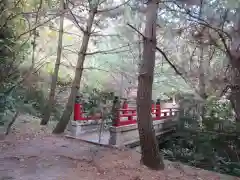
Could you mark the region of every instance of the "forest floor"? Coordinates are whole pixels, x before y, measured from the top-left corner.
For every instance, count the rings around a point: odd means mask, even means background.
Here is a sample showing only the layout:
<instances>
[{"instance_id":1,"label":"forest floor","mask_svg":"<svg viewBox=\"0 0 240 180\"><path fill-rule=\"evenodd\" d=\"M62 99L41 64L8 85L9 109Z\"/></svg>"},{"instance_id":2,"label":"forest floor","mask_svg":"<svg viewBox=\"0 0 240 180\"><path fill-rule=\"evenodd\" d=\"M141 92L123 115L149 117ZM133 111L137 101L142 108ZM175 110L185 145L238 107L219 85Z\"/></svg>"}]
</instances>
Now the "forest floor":
<instances>
[{"instance_id":1,"label":"forest floor","mask_svg":"<svg viewBox=\"0 0 240 180\"><path fill-rule=\"evenodd\" d=\"M7 136L4 140L0 140L0 180L9 180L13 179L20 180L90 180L150 180L206 180L240 180L240 178L227 176L187 166L182 164L165 161L165 171L153 171L141 165L140 164L140 154L132 150L127 149L123 150L101 147L90 144L74 139L70 139L60 136L51 135L51 128L41 127L39 125L39 120L34 121L24 120L26 117L22 117L24 123L20 123L20 119L16 124L11 134Z\"/></svg>"}]
</instances>

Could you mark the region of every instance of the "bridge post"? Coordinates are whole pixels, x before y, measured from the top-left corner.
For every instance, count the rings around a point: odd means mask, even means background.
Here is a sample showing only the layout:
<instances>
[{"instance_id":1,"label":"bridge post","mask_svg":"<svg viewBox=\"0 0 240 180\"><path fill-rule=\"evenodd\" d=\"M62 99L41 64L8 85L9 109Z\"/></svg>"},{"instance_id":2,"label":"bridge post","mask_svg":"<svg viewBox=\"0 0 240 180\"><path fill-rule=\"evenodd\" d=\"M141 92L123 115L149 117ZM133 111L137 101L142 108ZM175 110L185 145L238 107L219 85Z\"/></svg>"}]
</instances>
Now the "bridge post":
<instances>
[{"instance_id":1,"label":"bridge post","mask_svg":"<svg viewBox=\"0 0 240 180\"><path fill-rule=\"evenodd\" d=\"M74 110L74 121L81 120L82 114L82 108L80 102L80 95L78 94L75 99Z\"/></svg>"},{"instance_id":2,"label":"bridge post","mask_svg":"<svg viewBox=\"0 0 240 180\"><path fill-rule=\"evenodd\" d=\"M154 100L152 100L152 104L151 109L152 107L151 111L154 115L155 113L155 104Z\"/></svg>"},{"instance_id":3,"label":"bridge post","mask_svg":"<svg viewBox=\"0 0 240 180\"><path fill-rule=\"evenodd\" d=\"M78 135L81 130L81 126L78 121L82 119L82 112L81 97L79 93L78 93L75 98L75 102L73 110L70 121L69 121L67 129L69 135L74 136Z\"/></svg>"},{"instance_id":4,"label":"bridge post","mask_svg":"<svg viewBox=\"0 0 240 180\"><path fill-rule=\"evenodd\" d=\"M160 103L160 99L157 99L156 104L156 120L160 120L161 116L161 110Z\"/></svg>"},{"instance_id":5,"label":"bridge post","mask_svg":"<svg viewBox=\"0 0 240 180\"><path fill-rule=\"evenodd\" d=\"M127 114L128 113L127 108L128 110L128 105L127 100L124 100L123 102L122 109L126 109L122 111L123 114Z\"/></svg>"},{"instance_id":6,"label":"bridge post","mask_svg":"<svg viewBox=\"0 0 240 180\"><path fill-rule=\"evenodd\" d=\"M152 100L151 112L153 121L156 120L156 111L155 102L156 101Z\"/></svg>"}]
</instances>

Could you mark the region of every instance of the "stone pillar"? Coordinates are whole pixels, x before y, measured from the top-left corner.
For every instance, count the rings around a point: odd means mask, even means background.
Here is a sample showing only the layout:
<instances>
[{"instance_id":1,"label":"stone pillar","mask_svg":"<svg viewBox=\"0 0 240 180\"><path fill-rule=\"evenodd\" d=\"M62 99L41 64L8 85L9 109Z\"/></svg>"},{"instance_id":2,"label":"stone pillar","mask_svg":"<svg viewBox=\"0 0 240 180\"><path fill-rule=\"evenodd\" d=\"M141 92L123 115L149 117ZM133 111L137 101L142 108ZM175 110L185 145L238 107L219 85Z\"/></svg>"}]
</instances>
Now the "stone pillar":
<instances>
[{"instance_id":1,"label":"stone pillar","mask_svg":"<svg viewBox=\"0 0 240 180\"><path fill-rule=\"evenodd\" d=\"M73 135L74 133L73 134L74 130L72 126L73 117L73 113L72 113L69 121L66 129L66 133L69 135Z\"/></svg>"},{"instance_id":2,"label":"stone pillar","mask_svg":"<svg viewBox=\"0 0 240 180\"><path fill-rule=\"evenodd\" d=\"M130 143L139 141L139 135L138 131L137 124L133 124L129 125L121 126L118 127L112 126L109 128L110 136L109 140L109 144L115 146L123 146L127 144L132 144Z\"/></svg>"},{"instance_id":3,"label":"stone pillar","mask_svg":"<svg viewBox=\"0 0 240 180\"><path fill-rule=\"evenodd\" d=\"M112 126L109 128L110 136L109 140L109 144L115 146L120 147L126 145L133 144L137 142L139 142L139 134L137 124L133 124L129 125L121 126L116 127ZM156 135L157 136L161 136L161 135L174 130L177 124L177 116L173 116L171 117L163 118L162 120L154 121L153 120L153 125Z\"/></svg>"},{"instance_id":4,"label":"stone pillar","mask_svg":"<svg viewBox=\"0 0 240 180\"><path fill-rule=\"evenodd\" d=\"M110 126L109 130L110 134L109 143L111 145L116 146L120 144L121 144L121 136L119 132L117 131L117 127L113 126Z\"/></svg>"}]
</instances>

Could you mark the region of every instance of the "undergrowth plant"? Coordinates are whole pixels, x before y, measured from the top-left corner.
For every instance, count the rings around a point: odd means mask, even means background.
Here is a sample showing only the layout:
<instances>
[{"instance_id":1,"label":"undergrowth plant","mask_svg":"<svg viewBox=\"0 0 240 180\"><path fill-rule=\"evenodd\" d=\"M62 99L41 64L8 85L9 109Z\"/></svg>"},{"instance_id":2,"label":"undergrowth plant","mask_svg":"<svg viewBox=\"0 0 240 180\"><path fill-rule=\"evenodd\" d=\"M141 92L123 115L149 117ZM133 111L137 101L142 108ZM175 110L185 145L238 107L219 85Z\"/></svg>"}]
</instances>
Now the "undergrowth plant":
<instances>
[{"instance_id":1,"label":"undergrowth plant","mask_svg":"<svg viewBox=\"0 0 240 180\"><path fill-rule=\"evenodd\" d=\"M180 122L182 125L178 126L176 133L174 133L168 142L161 146L165 157L173 161L180 161L187 164L201 168L237 176L240 176L240 154L238 150L240 147L240 143L237 132L230 103L227 99L222 99L215 97L209 97L205 103L205 117L200 122L197 115L197 101L184 99L186 107L185 112L181 114Z\"/></svg>"}]
</instances>

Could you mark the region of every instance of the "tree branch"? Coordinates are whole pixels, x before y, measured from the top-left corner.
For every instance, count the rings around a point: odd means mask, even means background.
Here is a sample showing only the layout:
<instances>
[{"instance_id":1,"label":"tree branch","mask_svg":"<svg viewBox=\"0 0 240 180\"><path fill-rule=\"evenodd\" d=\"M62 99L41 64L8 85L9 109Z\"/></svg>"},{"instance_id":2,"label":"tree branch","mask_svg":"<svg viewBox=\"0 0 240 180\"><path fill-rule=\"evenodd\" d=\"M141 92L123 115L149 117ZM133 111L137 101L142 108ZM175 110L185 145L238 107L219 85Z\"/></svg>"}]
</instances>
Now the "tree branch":
<instances>
[{"instance_id":1,"label":"tree branch","mask_svg":"<svg viewBox=\"0 0 240 180\"><path fill-rule=\"evenodd\" d=\"M185 82L187 84L194 89L194 90L200 97L202 99L198 92L196 88L191 85L183 75L176 67L169 59L166 54L163 50L156 46L156 50L162 54L162 55L171 67L173 68L177 75L179 75ZM126 24L138 33L144 38L146 38L144 35L133 26L128 23Z\"/></svg>"},{"instance_id":2,"label":"tree branch","mask_svg":"<svg viewBox=\"0 0 240 180\"><path fill-rule=\"evenodd\" d=\"M68 6L69 13L70 11L71 16L73 19L74 24L76 24L79 29L84 33L87 31L85 30L84 29L84 28L80 26L78 21L70 8Z\"/></svg>"},{"instance_id":3,"label":"tree branch","mask_svg":"<svg viewBox=\"0 0 240 180\"><path fill-rule=\"evenodd\" d=\"M232 37L227 32L223 31L223 29L217 27L213 27L212 24L203 19L198 16L200 15L196 15L192 14L190 10L180 6L180 5L175 2L174 4L180 9L184 10L182 11L173 9L165 4L165 7L169 9L171 11L172 11L183 14L187 15L191 18L187 18L188 21L194 22L203 26L205 26L215 31L215 32L219 32L225 34L228 38Z\"/></svg>"},{"instance_id":4,"label":"tree branch","mask_svg":"<svg viewBox=\"0 0 240 180\"><path fill-rule=\"evenodd\" d=\"M100 10L97 10L97 13L101 13L110 11L120 8L120 7L125 5L129 2L131 1L129 0L127 0L127 1L114 7Z\"/></svg>"},{"instance_id":5,"label":"tree branch","mask_svg":"<svg viewBox=\"0 0 240 180\"><path fill-rule=\"evenodd\" d=\"M232 56L230 51L228 47L225 39L221 33L219 31L218 34L220 38L220 39L222 42L226 51L226 52L229 57L231 61L232 57Z\"/></svg>"},{"instance_id":6,"label":"tree branch","mask_svg":"<svg viewBox=\"0 0 240 180\"><path fill-rule=\"evenodd\" d=\"M121 49L127 47L129 47L129 44L122 46L115 48L114 48L107 50L101 50L93 52L87 52L86 55L91 55L103 53L101 54L111 54L125 52L129 51L130 50L125 50L117 51L115 50Z\"/></svg>"},{"instance_id":7,"label":"tree branch","mask_svg":"<svg viewBox=\"0 0 240 180\"><path fill-rule=\"evenodd\" d=\"M126 50L116 51L116 49L114 50L113 48L113 50L99 51L91 52L84 54L87 55L101 54L115 54L120 53L127 52L130 50Z\"/></svg>"},{"instance_id":8,"label":"tree branch","mask_svg":"<svg viewBox=\"0 0 240 180\"><path fill-rule=\"evenodd\" d=\"M43 22L36 25L32 28L31 28L27 31L24 32L19 35L16 39L19 39L23 36L33 31L37 28L55 19L62 14L60 13L58 14L57 14L54 16ZM64 13L66 12L61 12Z\"/></svg>"}]
</instances>

